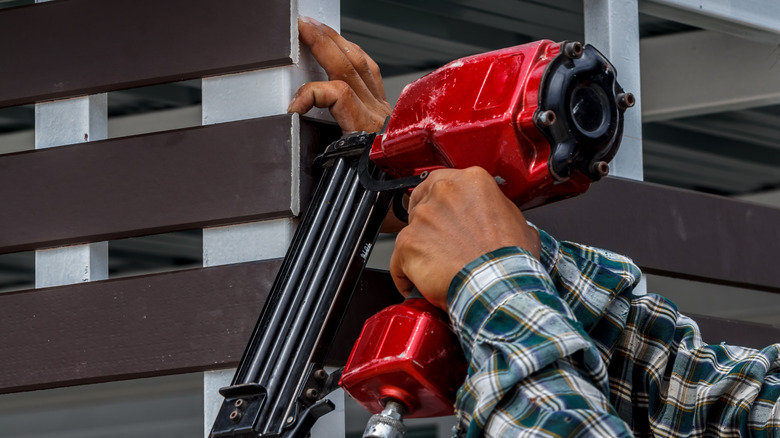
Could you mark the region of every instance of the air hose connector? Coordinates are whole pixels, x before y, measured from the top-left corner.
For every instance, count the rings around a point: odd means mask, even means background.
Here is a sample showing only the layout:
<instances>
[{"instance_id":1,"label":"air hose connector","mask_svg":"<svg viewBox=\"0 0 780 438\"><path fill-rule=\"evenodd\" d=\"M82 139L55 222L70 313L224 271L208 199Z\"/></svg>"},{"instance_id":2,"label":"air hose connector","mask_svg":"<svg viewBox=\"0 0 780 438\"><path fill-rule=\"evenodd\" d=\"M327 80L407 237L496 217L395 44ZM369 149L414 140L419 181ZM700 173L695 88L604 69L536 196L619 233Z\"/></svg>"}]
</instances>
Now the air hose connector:
<instances>
[{"instance_id":1,"label":"air hose connector","mask_svg":"<svg viewBox=\"0 0 780 438\"><path fill-rule=\"evenodd\" d=\"M395 401L390 400L385 404L385 408L381 413L372 415L368 422L362 438L406 438L406 427L403 422L402 418L405 412L404 406Z\"/></svg>"}]
</instances>

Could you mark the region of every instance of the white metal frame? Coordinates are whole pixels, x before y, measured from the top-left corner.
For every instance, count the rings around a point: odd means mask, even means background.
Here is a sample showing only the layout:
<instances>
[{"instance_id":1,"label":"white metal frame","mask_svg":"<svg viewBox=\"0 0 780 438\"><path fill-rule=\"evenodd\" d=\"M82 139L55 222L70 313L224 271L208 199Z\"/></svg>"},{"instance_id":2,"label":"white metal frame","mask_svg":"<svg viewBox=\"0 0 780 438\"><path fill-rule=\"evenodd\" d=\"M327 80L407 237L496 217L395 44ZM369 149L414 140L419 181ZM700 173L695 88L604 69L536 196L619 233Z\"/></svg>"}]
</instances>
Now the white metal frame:
<instances>
[{"instance_id":1,"label":"white metal frame","mask_svg":"<svg viewBox=\"0 0 780 438\"><path fill-rule=\"evenodd\" d=\"M297 20L298 14L308 16L339 30L339 0L300 0L291 2L291 33L292 37L291 48L294 65L202 79L202 121L204 125L286 113L289 103L297 90L303 83L314 80L327 80L326 75L304 47L300 47L297 35ZM210 266L283 257L291 241L297 221L293 219L282 219L203 229L203 266ZM204 436L208 436L222 400L218 388L228 386L235 370L230 369L204 373ZM312 432L313 437L343 436L345 432L343 391L339 390L328 396L338 406L336 411L329 414L316 424ZM300 169L299 152L298 119L295 115L292 130L292 145L293 169ZM297 215L300 211L298 174L293 174L291 210ZM314 109L307 116L330 119L327 111Z\"/></svg>"},{"instance_id":2,"label":"white metal frame","mask_svg":"<svg viewBox=\"0 0 780 438\"><path fill-rule=\"evenodd\" d=\"M728 33L742 38L775 45L780 44L780 4L775 0L740 0L736 1L724 0L640 0L639 5L640 12L677 22L684 23L705 29Z\"/></svg>"},{"instance_id":3,"label":"white metal frame","mask_svg":"<svg viewBox=\"0 0 780 438\"><path fill-rule=\"evenodd\" d=\"M642 110L642 116L645 122L665 120L725 111L740 110L780 103L780 49L777 45L758 42L715 31L696 31L685 33L646 38L641 41L642 64L641 75L643 88L649 92L645 93Z\"/></svg>"},{"instance_id":4,"label":"white metal frame","mask_svg":"<svg viewBox=\"0 0 780 438\"><path fill-rule=\"evenodd\" d=\"M617 70L619 81L625 90L634 94L636 101L636 106L625 113L623 138L620 149L610 165L610 175L639 180L643 180L642 161L642 125L641 114L642 100L640 86L640 69L638 7L635 0L584 0L585 42L596 46L613 64Z\"/></svg>"},{"instance_id":5,"label":"white metal frame","mask_svg":"<svg viewBox=\"0 0 780 438\"><path fill-rule=\"evenodd\" d=\"M35 148L40 149L107 138L107 94L99 94L90 96L35 104ZM97 242L87 244L37 250L35 254L35 287L45 287L63 285L104 279L108 278L108 242ZM79 202L78 197L75 193L73 202Z\"/></svg>"}]
</instances>

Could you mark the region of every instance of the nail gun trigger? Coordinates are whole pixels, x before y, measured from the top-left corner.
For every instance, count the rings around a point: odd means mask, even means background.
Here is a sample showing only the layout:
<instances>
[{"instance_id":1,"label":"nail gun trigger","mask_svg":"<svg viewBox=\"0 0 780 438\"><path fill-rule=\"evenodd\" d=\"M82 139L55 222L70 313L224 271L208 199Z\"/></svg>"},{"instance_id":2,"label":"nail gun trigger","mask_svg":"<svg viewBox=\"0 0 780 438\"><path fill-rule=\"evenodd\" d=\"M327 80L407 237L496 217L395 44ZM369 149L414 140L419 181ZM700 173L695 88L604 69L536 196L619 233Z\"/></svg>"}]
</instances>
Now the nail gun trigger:
<instances>
[{"instance_id":1,"label":"nail gun trigger","mask_svg":"<svg viewBox=\"0 0 780 438\"><path fill-rule=\"evenodd\" d=\"M358 165L358 174L360 183L365 188L372 191L380 192L411 188L415 187L421 183L427 176L428 172L421 173L423 174L393 179L383 179L388 175L382 171L380 178L375 178L372 174L370 156L371 147L368 145L363 149Z\"/></svg>"},{"instance_id":2,"label":"nail gun trigger","mask_svg":"<svg viewBox=\"0 0 780 438\"><path fill-rule=\"evenodd\" d=\"M403 222L408 223L409 219L409 215L407 210L404 205L404 200L405 190L396 190L393 196L393 200L392 205L393 213L397 219Z\"/></svg>"}]
</instances>

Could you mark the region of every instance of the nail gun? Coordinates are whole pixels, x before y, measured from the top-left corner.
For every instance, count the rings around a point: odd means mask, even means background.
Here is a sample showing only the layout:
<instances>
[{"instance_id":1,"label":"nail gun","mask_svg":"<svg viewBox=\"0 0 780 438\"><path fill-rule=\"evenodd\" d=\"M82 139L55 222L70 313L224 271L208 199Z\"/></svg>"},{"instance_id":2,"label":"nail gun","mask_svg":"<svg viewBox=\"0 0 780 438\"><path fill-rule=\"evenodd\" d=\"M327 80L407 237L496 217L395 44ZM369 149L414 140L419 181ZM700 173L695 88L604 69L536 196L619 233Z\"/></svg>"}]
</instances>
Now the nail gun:
<instances>
[{"instance_id":1,"label":"nail gun","mask_svg":"<svg viewBox=\"0 0 780 438\"><path fill-rule=\"evenodd\" d=\"M323 396L340 385L375 415L364 436L403 437L402 418L451 414L454 394L466 375L457 341L447 327L446 317L420 298L413 298L368 320L343 372L326 373L324 360L390 205L399 217L404 215L401 198L436 169L481 166L493 175L505 195L524 210L585 192L591 183L607 175L622 136L623 112L634 104L634 98L617 84L615 68L592 45L544 40L459 59L406 86L381 133L351 133L329 145L315 163L324 170L312 200L297 229L230 387L219 390L225 398L212 428L211 437L306 437L315 421L335 407ZM443 358L448 367L438 366L433 358Z\"/></svg>"}]
</instances>

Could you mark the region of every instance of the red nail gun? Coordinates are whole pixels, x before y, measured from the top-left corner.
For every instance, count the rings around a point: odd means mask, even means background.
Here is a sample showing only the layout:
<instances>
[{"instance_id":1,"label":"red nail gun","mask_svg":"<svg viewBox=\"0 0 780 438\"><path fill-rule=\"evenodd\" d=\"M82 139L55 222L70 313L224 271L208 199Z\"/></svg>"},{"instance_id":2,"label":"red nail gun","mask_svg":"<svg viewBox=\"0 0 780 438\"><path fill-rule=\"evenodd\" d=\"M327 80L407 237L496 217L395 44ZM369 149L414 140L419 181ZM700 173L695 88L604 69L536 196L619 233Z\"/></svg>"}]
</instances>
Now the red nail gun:
<instances>
[{"instance_id":1,"label":"red nail gun","mask_svg":"<svg viewBox=\"0 0 780 438\"><path fill-rule=\"evenodd\" d=\"M323 396L340 382L355 399L374 413L384 410L385 416L369 424L365 436L403 436L402 416L438 415L451 411L455 390L465 378L465 365L437 367L431 359L457 357L459 344L447 327L446 317L426 308L425 300L413 299L368 321L343 373L327 374L322 364L391 202L400 216L400 197L437 168L481 166L495 177L504 193L523 209L578 195L609 172L608 163L617 151L622 136L623 113L635 100L617 84L615 68L593 47L574 42L556 43L545 40L456 60L407 86L381 133L353 133L331 144L317 160L324 170L312 201L301 221L230 387L219 390L225 399L212 430L212 437L305 437L316 419L334 408Z\"/></svg>"}]
</instances>

